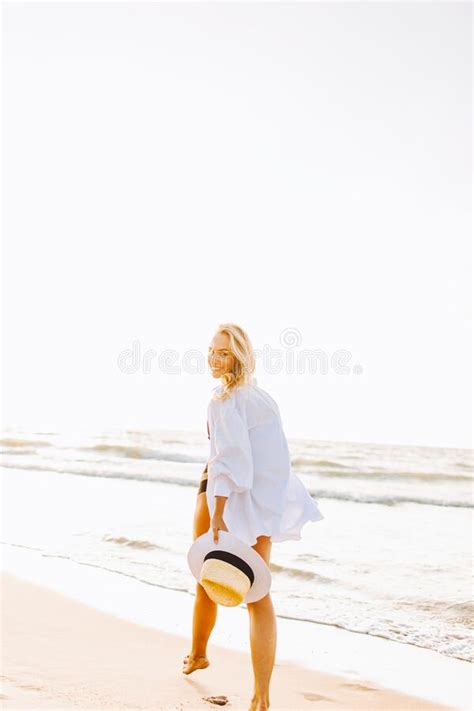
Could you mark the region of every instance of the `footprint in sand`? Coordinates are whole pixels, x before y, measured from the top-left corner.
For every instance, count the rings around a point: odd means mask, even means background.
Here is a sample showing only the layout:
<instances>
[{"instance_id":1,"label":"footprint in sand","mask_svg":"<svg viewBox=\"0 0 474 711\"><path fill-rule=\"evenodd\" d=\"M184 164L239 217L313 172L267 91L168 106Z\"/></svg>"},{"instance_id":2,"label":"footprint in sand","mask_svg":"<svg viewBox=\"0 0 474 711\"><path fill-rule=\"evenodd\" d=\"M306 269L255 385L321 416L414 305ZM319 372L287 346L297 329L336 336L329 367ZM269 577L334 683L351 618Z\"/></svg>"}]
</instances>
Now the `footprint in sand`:
<instances>
[{"instance_id":1,"label":"footprint in sand","mask_svg":"<svg viewBox=\"0 0 474 711\"><path fill-rule=\"evenodd\" d=\"M306 700L313 701L335 701L329 697L323 695L310 692L303 692L303 696Z\"/></svg>"},{"instance_id":2,"label":"footprint in sand","mask_svg":"<svg viewBox=\"0 0 474 711\"><path fill-rule=\"evenodd\" d=\"M375 687L360 683L356 682L347 682L340 685L351 688L356 690L365 691L374 691L378 690Z\"/></svg>"},{"instance_id":3,"label":"footprint in sand","mask_svg":"<svg viewBox=\"0 0 474 711\"><path fill-rule=\"evenodd\" d=\"M205 701L207 701L213 704L222 706L227 704L229 701L228 697L227 697L223 695L218 696L201 697Z\"/></svg>"}]
</instances>

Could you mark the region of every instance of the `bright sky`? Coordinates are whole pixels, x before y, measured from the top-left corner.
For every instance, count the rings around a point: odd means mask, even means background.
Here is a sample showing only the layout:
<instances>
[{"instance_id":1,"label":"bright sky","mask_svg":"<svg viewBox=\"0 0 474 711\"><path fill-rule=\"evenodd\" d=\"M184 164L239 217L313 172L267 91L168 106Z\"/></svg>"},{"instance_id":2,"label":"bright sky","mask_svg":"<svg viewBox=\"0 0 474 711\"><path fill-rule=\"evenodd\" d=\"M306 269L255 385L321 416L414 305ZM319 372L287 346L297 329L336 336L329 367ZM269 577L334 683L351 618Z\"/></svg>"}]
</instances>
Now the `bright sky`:
<instances>
[{"instance_id":1,"label":"bright sky","mask_svg":"<svg viewBox=\"0 0 474 711\"><path fill-rule=\"evenodd\" d=\"M279 349L282 354L319 350L328 362L327 372L292 372L287 363L276 373L260 357L256 379L279 403L287 437L469 447L471 427L471 7L469 3L176 3L7 3L3 5L3 266L3 424L45 427L143 427L203 430L211 388L218 384L205 369L206 349L219 322L234 321L246 328L256 349ZM178 373L168 372L154 357L145 373L144 353L176 350ZM340 350L349 353L349 372L339 373L331 361ZM201 373L192 373L189 351L200 353ZM123 356L136 345L135 364Z\"/></svg>"}]
</instances>

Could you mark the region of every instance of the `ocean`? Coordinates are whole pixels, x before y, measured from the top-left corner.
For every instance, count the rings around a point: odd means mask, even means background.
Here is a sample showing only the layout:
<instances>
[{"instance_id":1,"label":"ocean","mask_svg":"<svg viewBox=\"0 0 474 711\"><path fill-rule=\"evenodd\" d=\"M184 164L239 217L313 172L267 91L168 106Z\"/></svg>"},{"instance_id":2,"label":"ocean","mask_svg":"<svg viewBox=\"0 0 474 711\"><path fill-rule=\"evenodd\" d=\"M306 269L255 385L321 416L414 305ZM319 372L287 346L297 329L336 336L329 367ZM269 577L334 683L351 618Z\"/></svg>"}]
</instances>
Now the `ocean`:
<instances>
[{"instance_id":1,"label":"ocean","mask_svg":"<svg viewBox=\"0 0 474 711\"><path fill-rule=\"evenodd\" d=\"M460 660L473 661L472 634L474 615L471 575L472 563L473 456L472 450L288 439L293 469L315 499L325 519L305 524L301 540L272 544L271 592L277 617L323 624L429 649ZM18 429L4 429L1 442L2 492L2 545L4 550L25 549L41 558L62 558L80 566L91 566L132 578L144 584L194 594L196 583L187 565L186 554L192 542L192 527L198 484L208 456L207 432L151 431L59 432Z\"/></svg>"}]
</instances>

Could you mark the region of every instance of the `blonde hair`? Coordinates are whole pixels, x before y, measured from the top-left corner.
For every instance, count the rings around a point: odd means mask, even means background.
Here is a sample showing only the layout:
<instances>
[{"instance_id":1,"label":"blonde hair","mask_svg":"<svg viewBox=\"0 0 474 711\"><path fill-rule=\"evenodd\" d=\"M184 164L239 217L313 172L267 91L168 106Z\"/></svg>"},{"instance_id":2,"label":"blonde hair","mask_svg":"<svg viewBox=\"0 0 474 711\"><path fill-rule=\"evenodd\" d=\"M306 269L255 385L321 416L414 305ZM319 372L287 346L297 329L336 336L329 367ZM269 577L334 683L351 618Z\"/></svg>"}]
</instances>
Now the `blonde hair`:
<instances>
[{"instance_id":1,"label":"blonde hair","mask_svg":"<svg viewBox=\"0 0 474 711\"><path fill-rule=\"evenodd\" d=\"M218 326L216 333L226 333L229 337L230 350L234 357L235 362L233 371L226 373L220 377L223 384L223 391L219 394L215 393L213 399L222 400L227 399L235 388L250 381L252 374L255 370L255 357L250 339L245 330L236 324L232 323L225 323Z\"/></svg>"}]
</instances>

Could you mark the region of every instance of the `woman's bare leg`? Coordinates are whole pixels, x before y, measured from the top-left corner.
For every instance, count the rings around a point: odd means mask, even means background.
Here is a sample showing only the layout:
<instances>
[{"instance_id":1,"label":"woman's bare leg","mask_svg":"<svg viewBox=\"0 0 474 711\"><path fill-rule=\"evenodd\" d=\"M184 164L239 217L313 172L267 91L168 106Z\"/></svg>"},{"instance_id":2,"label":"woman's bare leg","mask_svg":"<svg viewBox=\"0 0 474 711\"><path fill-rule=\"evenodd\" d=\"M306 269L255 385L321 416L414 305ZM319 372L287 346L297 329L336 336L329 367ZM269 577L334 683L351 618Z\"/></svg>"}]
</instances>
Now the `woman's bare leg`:
<instances>
[{"instance_id":1,"label":"woman's bare leg","mask_svg":"<svg viewBox=\"0 0 474 711\"><path fill-rule=\"evenodd\" d=\"M191 653L184 658L183 673L188 674L199 668L205 668L210 665L206 655L208 641L215 624L217 616L217 604L209 598L204 588L197 581L193 617L193 635ZM193 540L208 531L210 527L210 518L207 504L206 493L202 491L197 498L193 529Z\"/></svg>"},{"instance_id":2,"label":"woman's bare leg","mask_svg":"<svg viewBox=\"0 0 474 711\"><path fill-rule=\"evenodd\" d=\"M266 711L270 705L269 690L270 682L275 660L277 635L276 618L270 593L254 603L246 603L249 613L251 653L254 675L254 694L251 702L250 711ZM272 541L270 536L260 536L253 547L264 559L269 567Z\"/></svg>"}]
</instances>

